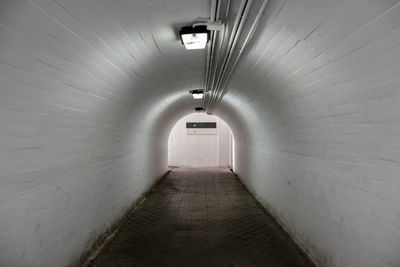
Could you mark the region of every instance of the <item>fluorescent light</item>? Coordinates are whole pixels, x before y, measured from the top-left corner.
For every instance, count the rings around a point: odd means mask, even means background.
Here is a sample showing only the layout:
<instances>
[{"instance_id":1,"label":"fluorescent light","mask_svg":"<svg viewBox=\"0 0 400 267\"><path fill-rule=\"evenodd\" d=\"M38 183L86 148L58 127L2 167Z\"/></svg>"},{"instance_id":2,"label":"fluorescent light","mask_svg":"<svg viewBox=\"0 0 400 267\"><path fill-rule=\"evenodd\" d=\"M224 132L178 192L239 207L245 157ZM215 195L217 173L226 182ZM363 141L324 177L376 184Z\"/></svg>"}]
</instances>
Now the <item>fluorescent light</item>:
<instances>
[{"instance_id":1,"label":"fluorescent light","mask_svg":"<svg viewBox=\"0 0 400 267\"><path fill-rule=\"evenodd\" d=\"M188 34L183 34L181 35L182 41L185 46L185 48L188 50L199 49L204 49L206 46L208 39L208 34L206 33L190 33Z\"/></svg>"},{"instance_id":2,"label":"fluorescent light","mask_svg":"<svg viewBox=\"0 0 400 267\"><path fill-rule=\"evenodd\" d=\"M194 99L202 99L204 95L203 93L194 94L196 93L192 94Z\"/></svg>"},{"instance_id":3,"label":"fluorescent light","mask_svg":"<svg viewBox=\"0 0 400 267\"><path fill-rule=\"evenodd\" d=\"M191 26L182 27L179 33L181 38L182 44L184 44L186 49L188 50L199 49L204 49L206 46L209 39L209 31L208 31L206 26L197 26L193 27Z\"/></svg>"},{"instance_id":4,"label":"fluorescent light","mask_svg":"<svg viewBox=\"0 0 400 267\"><path fill-rule=\"evenodd\" d=\"M202 89L195 89L197 90L193 90L189 91L192 95L194 99L202 99L204 95L204 90Z\"/></svg>"}]
</instances>

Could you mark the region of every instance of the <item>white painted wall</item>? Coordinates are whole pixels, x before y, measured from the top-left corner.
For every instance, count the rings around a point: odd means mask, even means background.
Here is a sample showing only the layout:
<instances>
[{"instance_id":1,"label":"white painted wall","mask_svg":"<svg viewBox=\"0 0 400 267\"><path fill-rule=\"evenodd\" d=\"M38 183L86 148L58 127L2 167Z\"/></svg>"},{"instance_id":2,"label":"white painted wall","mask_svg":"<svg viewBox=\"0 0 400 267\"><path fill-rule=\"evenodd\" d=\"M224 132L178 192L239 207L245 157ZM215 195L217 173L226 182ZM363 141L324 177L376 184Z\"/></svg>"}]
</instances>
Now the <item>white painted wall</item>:
<instances>
[{"instance_id":1,"label":"white painted wall","mask_svg":"<svg viewBox=\"0 0 400 267\"><path fill-rule=\"evenodd\" d=\"M200 16L205 17L209 14L207 1L190 2L181 1L171 3L166 10L162 2L135 1L15 0L1 0L0 5L0 266L21 267L60 267L75 263L100 235L123 215L133 202L167 170L167 128L193 106L187 85L197 88L203 84L205 51L185 54L170 25ZM185 73L186 67L192 71Z\"/></svg>"},{"instance_id":2,"label":"white painted wall","mask_svg":"<svg viewBox=\"0 0 400 267\"><path fill-rule=\"evenodd\" d=\"M400 94L400 1L317 1L305 0L287 1L271 0L255 39L235 73L223 102L216 113L230 125L235 135L237 172L246 185L266 204L322 266L349 267L400 267Z\"/></svg>"},{"instance_id":3,"label":"white painted wall","mask_svg":"<svg viewBox=\"0 0 400 267\"><path fill-rule=\"evenodd\" d=\"M225 122L216 116L203 113L192 113L180 119L171 130L168 142L168 164L171 166L190 166L194 167L207 166L231 166L232 156L232 138L229 127ZM216 134L187 134L186 122L217 122Z\"/></svg>"},{"instance_id":4,"label":"white painted wall","mask_svg":"<svg viewBox=\"0 0 400 267\"><path fill-rule=\"evenodd\" d=\"M209 1L180 0L158 1L2 0L0 7L0 266L65 266L78 259L81 253L108 227L166 170L168 134L176 121L196 106L187 91L204 86L205 51L186 51L180 44L173 27L209 16ZM235 136L235 169L246 184L280 219L316 260L329 267L391 267L400 265L400 129L400 2L396 0L270 0L253 40L244 53L220 104L214 113L229 124Z\"/></svg>"}]
</instances>

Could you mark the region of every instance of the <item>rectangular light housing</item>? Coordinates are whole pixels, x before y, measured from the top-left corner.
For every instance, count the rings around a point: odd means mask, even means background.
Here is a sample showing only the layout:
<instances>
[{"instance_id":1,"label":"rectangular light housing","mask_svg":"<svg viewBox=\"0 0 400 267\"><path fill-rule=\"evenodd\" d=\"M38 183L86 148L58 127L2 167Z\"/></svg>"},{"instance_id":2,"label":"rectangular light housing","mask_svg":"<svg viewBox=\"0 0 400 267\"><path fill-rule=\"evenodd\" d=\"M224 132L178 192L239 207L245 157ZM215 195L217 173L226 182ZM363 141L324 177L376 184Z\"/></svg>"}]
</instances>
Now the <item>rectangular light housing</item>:
<instances>
[{"instance_id":1,"label":"rectangular light housing","mask_svg":"<svg viewBox=\"0 0 400 267\"><path fill-rule=\"evenodd\" d=\"M190 26L186 26L181 29L179 33L180 33L181 40L187 50L200 49L204 49L206 46L209 39L209 31L208 31L206 26L198 26L194 27Z\"/></svg>"},{"instance_id":2,"label":"rectangular light housing","mask_svg":"<svg viewBox=\"0 0 400 267\"><path fill-rule=\"evenodd\" d=\"M202 99L204 95L203 93L198 93L196 94L194 93L192 94L194 99Z\"/></svg>"},{"instance_id":3,"label":"rectangular light housing","mask_svg":"<svg viewBox=\"0 0 400 267\"><path fill-rule=\"evenodd\" d=\"M185 46L186 49L188 50L199 49L203 49L206 47L207 43L207 39L208 39L207 35L209 35L206 33L195 33L191 34L185 34L181 35L182 41Z\"/></svg>"},{"instance_id":4,"label":"rectangular light housing","mask_svg":"<svg viewBox=\"0 0 400 267\"><path fill-rule=\"evenodd\" d=\"M191 90L190 92L192 95L194 99L202 99L204 95L204 90L202 89L197 89L195 90Z\"/></svg>"}]
</instances>

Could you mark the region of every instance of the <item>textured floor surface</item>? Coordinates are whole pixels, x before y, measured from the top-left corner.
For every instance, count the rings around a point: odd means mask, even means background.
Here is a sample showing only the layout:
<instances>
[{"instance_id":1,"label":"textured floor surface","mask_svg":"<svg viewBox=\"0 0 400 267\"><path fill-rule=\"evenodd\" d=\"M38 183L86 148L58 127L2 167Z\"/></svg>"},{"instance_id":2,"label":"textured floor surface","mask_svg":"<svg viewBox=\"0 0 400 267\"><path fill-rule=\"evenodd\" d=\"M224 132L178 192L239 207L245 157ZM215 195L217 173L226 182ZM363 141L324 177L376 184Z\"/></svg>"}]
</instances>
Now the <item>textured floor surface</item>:
<instances>
[{"instance_id":1,"label":"textured floor surface","mask_svg":"<svg viewBox=\"0 0 400 267\"><path fill-rule=\"evenodd\" d=\"M173 170L148 198L143 202L122 227L115 237L101 252L90 266L222 266L248 266L290 267L314 266L298 252L290 239L277 225L228 169L214 168L193 169L187 168L179 168Z\"/></svg>"}]
</instances>

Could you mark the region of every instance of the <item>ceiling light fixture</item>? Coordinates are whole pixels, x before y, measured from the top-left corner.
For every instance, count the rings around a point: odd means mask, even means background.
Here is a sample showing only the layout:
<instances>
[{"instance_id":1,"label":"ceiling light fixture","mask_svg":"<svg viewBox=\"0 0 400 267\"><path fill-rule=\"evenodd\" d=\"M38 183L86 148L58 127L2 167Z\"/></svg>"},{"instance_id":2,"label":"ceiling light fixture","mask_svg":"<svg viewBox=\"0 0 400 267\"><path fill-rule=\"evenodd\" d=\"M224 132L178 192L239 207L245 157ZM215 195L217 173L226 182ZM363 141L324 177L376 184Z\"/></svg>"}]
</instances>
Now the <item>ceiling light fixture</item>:
<instances>
[{"instance_id":1,"label":"ceiling light fixture","mask_svg":"<svg viewBox=\"0 0 400 267\"><path fill-rule=\"evenodd\" d=\"M194 99L202 99L204 96L204 90L202 89L195 89L197 90L193 90L189 91L192 95Z\"/></svg>"},{"instance_id":2,"label":"ceiling light fixture","mask_svg":"<svg viewBox=\"0 0 400 267\"><path fill-rule=\"evenodd\" d=\"M181 38L182 44L184 44L186 49L188 50L199 49L203 49L207 46L206 45L209 40L210 33L206 26L205 25L202 25L198 26L187 26L182 28L179 32Z\"/></svg>"}]
</instances>

